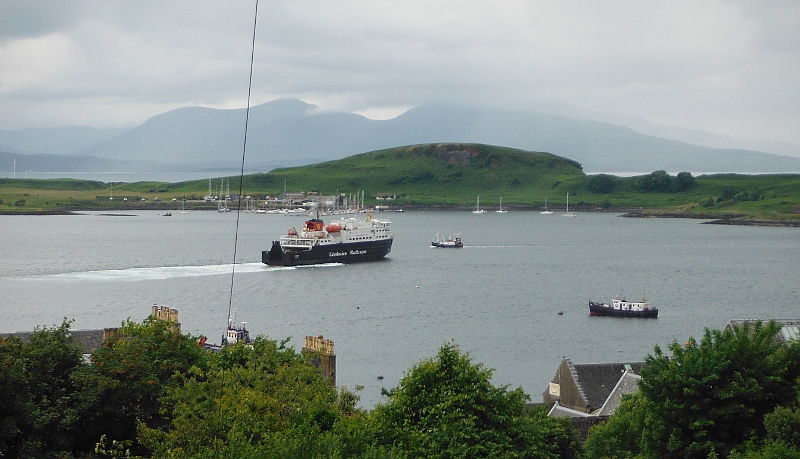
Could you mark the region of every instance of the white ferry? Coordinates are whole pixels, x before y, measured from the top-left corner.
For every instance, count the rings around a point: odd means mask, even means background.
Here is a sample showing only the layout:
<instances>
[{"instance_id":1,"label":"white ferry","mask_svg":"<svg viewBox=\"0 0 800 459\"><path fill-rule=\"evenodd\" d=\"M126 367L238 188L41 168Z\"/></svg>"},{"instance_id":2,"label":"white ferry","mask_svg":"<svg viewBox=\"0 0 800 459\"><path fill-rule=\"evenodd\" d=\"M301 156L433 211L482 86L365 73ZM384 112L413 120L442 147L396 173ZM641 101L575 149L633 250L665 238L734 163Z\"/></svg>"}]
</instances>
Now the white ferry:
<instances>
[{"instance_id":1,"label":"white ferry","mask_svg":"<svg viewBox=\"0 0 800 459\"><path fill-rule=\"evenodd\" d=\"M262 251L262 262L271 266L293 266L326 263L345 263L380 260L390 253L393 240L390 221L373 218L371 211L367 211L366 219L358 219L353 217L343 218L327 225L318 217L306 221L299 231L292 227L277 241L273 241L272 248L268 251Z\"/></svg>"}]
</instances>

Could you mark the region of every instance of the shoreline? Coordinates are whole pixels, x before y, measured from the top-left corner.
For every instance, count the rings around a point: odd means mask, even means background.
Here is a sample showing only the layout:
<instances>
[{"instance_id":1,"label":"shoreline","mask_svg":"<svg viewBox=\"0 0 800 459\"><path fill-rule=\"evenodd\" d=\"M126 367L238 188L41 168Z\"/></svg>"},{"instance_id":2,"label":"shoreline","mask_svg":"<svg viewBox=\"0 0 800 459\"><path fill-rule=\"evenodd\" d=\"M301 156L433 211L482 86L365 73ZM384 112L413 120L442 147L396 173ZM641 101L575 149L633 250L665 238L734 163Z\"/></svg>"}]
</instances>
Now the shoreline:
<instances>
[{"instance_id":1,"label":"shoreline","mask_svg":"<svg viewBox=\"0 0 800 459\"><path fill-rule=\"evenodd\" d=\"M690 214L671 212L661 212L655 211L651 212L639 211L630 211L620 216L630 218L684 218L700 220L709 220L701 223L702 224L748 226L783 227L793 227L800 228L800 220L775 220L753 219L741 219L745 216L741 214L734 214L723 216L708 214Z\"/></svg>"},{"instance_id":2,"label":"shoreline","mask_svg":"<svg viewBox=\"0 0 800 459\"><path fill-rule=\"evenodd\" d=\"M603 212L620 213L623 218L679 218L699 220L706 220L702 224L777 227L789 227L800 228L800 220L787 220L743 219L743 214L718 215L701 213L691 214L676 212L636 209L629 209L583 209L578 212L593 213ZM63 209L65 208L33 211L0 211L0 215L6 216L23 215L48 216L57 215L80 215L84 212L115 212L148 210L163 211L175 210L167 207L152 208L122 209L108 206L99 208ZM419 211L467 211L471 208L462 207L410 205L397 208ZM210 206L197 206L188 210L197 211L210 211L215 209ZM527 211L534 212L541 209L537 208L518 207L510 210ZM392 213L394 209L378 211Z\"/></svg>"}]
</instances>

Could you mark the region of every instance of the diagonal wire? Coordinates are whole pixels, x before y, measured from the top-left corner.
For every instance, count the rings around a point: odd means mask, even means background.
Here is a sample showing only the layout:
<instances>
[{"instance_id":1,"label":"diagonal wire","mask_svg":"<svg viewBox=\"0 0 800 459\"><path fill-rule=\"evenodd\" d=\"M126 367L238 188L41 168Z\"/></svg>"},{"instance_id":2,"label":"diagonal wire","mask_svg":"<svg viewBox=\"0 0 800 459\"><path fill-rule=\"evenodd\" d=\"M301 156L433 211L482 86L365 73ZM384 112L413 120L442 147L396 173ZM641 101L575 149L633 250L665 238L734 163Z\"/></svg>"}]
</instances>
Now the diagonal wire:
<instances>
[{"instance_id":1,"label":"diagonal wire","mask_svg":"<svg viewBox=\"0 0 800 459\"><path fill-rule=\"evenodd\" d=\"M243 189L243 181L247 142L247 136L249 120L250 105L252 86L254 58L254 54L256 38L258 7L258 0L255 0L255 9L251 50L250 70L249 77L246 115L245 124L239 187L237 210L236 227L230 288L228 314L228 318L231 318L232 302L234 287L236 259L237 253L239 227Z\"/></svg>"}]
</instances>

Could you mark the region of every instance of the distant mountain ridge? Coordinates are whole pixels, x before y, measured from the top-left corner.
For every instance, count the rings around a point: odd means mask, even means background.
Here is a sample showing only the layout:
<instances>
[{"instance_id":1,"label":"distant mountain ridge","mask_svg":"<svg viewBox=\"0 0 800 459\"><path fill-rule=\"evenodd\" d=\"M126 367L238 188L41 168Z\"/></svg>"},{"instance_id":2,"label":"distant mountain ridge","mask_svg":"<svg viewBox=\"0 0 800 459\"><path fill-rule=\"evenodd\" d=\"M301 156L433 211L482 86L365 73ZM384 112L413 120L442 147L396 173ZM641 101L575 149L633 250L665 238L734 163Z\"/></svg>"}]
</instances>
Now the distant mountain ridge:
<instances>
[{"instance_id":1,"label":"distant mountain ridge","mask_svg":"<svg viewBox=\"0 0 800 459\"><path fill-rule=\"evenodd\" d=\"M70 155L96 144L117 137L129 129L121 128L100 129L82 126L68 126L66 127L40 128L32 128L17 130L0 130L0 151L11 153L34 154Z\"/></svg>"},{"instance_id":2,"label":"distant mountain ridge","mask_svg":"<svg viewBox=\"0 0 800 459\"><path fill-rule=\"evenodd\" d=\"M578 161L589 172L636 173L663 169L667 171L765 173L800 171L800 158L744 149L706 147L646 134L617 124L538 111L490 109L447 105L430 105L414 108L394 119L377 121L356 114L319 112L315 106L296 99L282 99L251 107L247 135L247 171L267 171L277 166L294 166L342 158L358 153L407 145L446 142L477 143L546 152ZM154 116L138 127L125 131L58 128L51 130L40 128L35 135L26 137L21 131L0 131L0 151L14 154L55 153L98 159L98 167L110 166L107 160L122 161L129 168L194 171L217 169L238 169L242 157L246 111L242 109L215 109L200 107L184 107ZM0 156L0 170L9 170L5 159ZM565 103L557 112L571 113ZM650 123L650 130L658 131L658 126Z\"/></svg>"}]
</instances>

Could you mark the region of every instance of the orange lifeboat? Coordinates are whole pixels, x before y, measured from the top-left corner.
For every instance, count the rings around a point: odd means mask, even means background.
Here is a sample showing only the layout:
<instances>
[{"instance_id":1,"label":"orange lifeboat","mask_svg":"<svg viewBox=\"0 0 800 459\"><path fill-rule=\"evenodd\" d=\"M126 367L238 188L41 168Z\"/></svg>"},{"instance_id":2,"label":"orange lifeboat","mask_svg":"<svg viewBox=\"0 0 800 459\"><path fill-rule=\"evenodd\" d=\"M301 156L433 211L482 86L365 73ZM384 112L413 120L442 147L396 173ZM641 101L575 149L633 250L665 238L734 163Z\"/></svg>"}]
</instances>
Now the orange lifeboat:
<instances>
[{"instance_id":1,"label":"orange lifeboat","mask_svg":"<svg viewBox=\"0 0 800 459\"><path fill-rule=\"evenodd\" d=\"M288 231L288 235L293 236L297 235L297 232L295 228L290 228Z\"/></svg>"},{"instance_id":2,"label":"orange lifeboat","mask_svg":"<svg viewBox=\"0 0 800 459\"><path fill-rule=\"evenodd\" d=\"M336 233L341 231L342 230L342 226L337 224L329 224L326 229L329 233Z\"/></svg>"}]
</instances>

